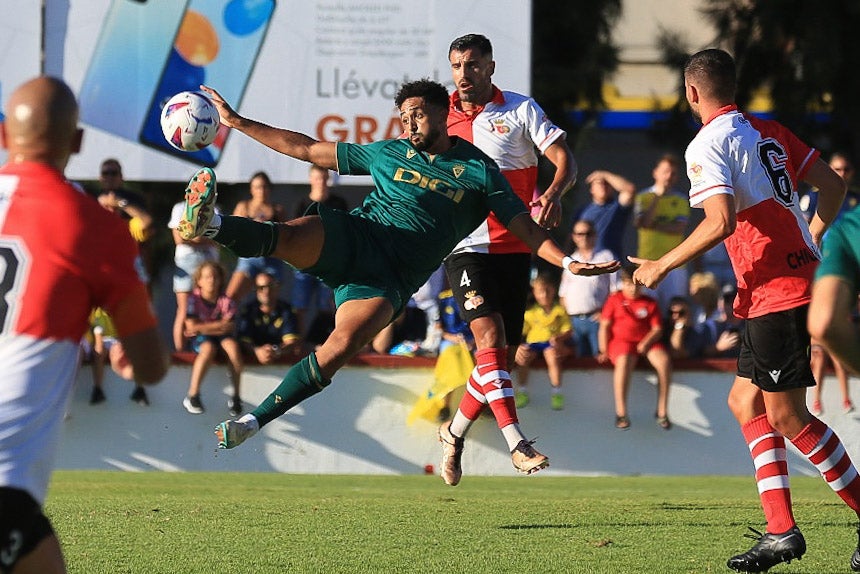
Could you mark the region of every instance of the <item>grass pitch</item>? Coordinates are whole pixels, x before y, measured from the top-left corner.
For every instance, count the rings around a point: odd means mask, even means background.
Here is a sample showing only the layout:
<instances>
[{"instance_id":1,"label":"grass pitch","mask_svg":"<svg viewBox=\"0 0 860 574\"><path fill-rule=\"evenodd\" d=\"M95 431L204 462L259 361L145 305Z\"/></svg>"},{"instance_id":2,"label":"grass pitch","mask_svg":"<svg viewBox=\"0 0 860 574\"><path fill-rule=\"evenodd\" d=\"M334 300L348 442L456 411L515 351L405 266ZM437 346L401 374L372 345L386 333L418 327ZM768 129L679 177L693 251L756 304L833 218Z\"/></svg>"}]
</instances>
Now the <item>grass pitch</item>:
<instances>
[{"instance_id":1,"label":"grass pitch","mask_svg":"<svg viewBox=\"0 0 860 574\"><path fill-rule=\"evenodd\" d=\"M558 572L563 573L685 573L726 572L725 559L752 546L753 541L742 537L749 525L764 531L763 518L752 477L481 477L465 476L459 487L446 487L437 476L334 476L239 473L132 473L97 471L56 471L45 509L59 534L71 573L211 574L216 573L472 573ZM855 516L819 478L795 477L792 481L796 517L809 545L804 559L772 568L771 573L811 573L850 572L848 562L857 542Z\"/></svg>"}]
</instances>

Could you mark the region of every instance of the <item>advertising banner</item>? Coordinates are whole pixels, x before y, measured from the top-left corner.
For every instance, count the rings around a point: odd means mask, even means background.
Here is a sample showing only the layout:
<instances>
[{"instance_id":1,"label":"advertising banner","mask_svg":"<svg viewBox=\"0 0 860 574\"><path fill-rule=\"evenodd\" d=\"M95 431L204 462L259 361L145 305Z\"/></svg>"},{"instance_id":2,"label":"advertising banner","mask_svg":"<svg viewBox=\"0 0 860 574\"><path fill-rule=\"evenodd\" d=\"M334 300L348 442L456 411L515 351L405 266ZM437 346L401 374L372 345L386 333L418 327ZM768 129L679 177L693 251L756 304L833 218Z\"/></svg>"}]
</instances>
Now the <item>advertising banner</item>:
<instances>
[{"instance_id":1,"label":"advertising banner","mask_svg":"<svg viewBox=\"0 0 860 574\"><path fill-rule=\"evenodd\" d=\"M418 2L351 0L45 0L44 22L37 2L0 0L3 12L15 9L14 29L20 42L6 36L0 46L0 100L19 82L39 73L42 25L45 32L45 72L63 77L80 96L82 126L86 129L83 151L69 164L68 175L75 179L95 179L101 159L114 156L122 162L126 180L185 180L199 165L213 166L223 181L243 181L258 170L266 170L277 183L306 183L307 166L261 146L245 136L225 129L210 147L190 154L171 149L160 132L159 115L164 102L179 91L196 89L202 83L216 88L240 113L268 124L303 132L318 139L365 142L394 137L401 132L392 100L401 82L429 77L451 86L446 50L452 39L465 33L485 33L493 42L497 71L493 79L503 88L529 92L532 3L520 0L445 0ZM367 182L345 177L340 184Z\"/></svg>"}]
</instances>

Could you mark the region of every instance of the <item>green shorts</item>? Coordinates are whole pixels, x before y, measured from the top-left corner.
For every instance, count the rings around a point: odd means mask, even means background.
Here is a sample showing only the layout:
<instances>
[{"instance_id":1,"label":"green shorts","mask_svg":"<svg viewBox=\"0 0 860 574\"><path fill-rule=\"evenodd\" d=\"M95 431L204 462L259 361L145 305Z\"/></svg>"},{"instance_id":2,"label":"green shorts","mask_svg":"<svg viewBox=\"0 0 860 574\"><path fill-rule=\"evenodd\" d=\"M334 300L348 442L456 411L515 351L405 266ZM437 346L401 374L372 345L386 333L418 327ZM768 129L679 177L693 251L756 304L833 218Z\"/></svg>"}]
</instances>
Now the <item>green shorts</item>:
<instances>
[{"instance_id":1,"label":"green shorts","mask_svg":"<svg viewBox=\"0 0 860 574\"><path fill-rule=\"evenodd\" d=\"M384 226L370 220L352 215L345 211L332 209L316 203L306 215L319 215L325 231L325 240L319 259L316 264L301 271L317 276L332 289L337 307L346 301L382 297L388 300L394 309L394 318L400 314L419 285L414 287L410 284L405 284L400 275L394 271L399 266L392 262L385 246L392 243L390 231Z\"/></svg>"}]
</instances>

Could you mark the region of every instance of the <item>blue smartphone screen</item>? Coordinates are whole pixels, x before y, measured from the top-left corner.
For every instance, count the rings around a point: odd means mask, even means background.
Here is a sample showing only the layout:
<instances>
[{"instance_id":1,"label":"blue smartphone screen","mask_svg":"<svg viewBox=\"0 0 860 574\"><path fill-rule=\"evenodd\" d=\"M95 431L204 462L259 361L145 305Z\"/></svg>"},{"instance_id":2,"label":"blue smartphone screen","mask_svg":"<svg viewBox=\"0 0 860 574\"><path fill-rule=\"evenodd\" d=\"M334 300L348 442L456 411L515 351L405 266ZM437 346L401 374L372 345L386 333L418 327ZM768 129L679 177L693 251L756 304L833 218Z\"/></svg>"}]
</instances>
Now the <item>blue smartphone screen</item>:
<instances>
[{"instance_id":1,"label":"blue smartphone screen","mask_svg":"<svg viewBox=\"0 0 860 574\"><path fill-rule=\"evenodd\" d=\"M238 109L268 28L275 5L275 0L191 0L187 9L159 83L151 102L140 135L141 142L195 163L210 166L216 165L220 157L229 129L222 126L213 144L202 150L194 152L182 152L170 146L165 140L160 125L161 110L165 102L176 93L187 90L196 91L202 83L214 87L232 107Z\"/></svg>"},{"instance_id":2,"label":"blue smartphone screen","mask_svg":"<svg viewBox=\"0 0 860 574\"><path fill-rule=\"evenodd\" d=\"M87 124L136 142L155 89L171 50L188 1L170 0L113 0L104 21L79 94L81 120Z\"/></svg>"}]
</instances>

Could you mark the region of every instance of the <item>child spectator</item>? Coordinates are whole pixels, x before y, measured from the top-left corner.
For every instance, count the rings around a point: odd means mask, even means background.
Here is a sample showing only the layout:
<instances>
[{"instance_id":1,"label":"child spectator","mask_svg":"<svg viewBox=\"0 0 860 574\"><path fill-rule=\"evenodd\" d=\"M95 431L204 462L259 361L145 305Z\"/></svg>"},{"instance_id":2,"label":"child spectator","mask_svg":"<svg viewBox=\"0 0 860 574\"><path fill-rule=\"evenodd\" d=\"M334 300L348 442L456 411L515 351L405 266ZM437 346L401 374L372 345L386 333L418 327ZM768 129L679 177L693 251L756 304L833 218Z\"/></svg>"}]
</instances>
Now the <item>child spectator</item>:
<instances>
[{"instance_id":1,"label":"child spectator","mask_svg":"<svg viewBox=\"0 0 860 574\"><path fill-rule=\"evenodd\" d=\"M183 403L184 408L191 414L201 414L205 411L200 398L200 387L204 377L217 356L219 348L223 349L227 356L230 381L233 387L233 396L226 402L231 416L237 416L242 410L239 388L243 366L241 350L235 335L235 326L236 302L224 294L225 272L222 266L216 262L208 261L200 265L194 275L195 289L189 297L187 314L185 322L187 336L191 338L192 348L197 354L193 364L189 389Z\"/></svg>"},{"instance_id":2,"label":"child spectator","mask_svg":"<svg viewBox=\"0 0 860 574\"><path fill-rule=\"evenodd\" d=\"M91 338L90 342L92 354L91 366L93 377L93 387L89 403L93 405L106 401L106 397L103 390L104 370L105 363L109 362L113 371L122 378L130 381L134 381L134 370L126 356L122 345L117 338L116 330L110 317L102 308L94 308L90 314ZM149 402L148 397L143 387L136 385L129 399L141 405L148 406Z\"/></svg>"},{"instance_id":3,"label":"child spectator","mask_svg":"<svg viewBox=\"0 0 860 574\"><path fill-rule=\"evenodd\" d=\"M176 299L176 312L172 331L174 347L178 351L186 350L185 326L184 328L189 296L193 289L193 274L204 261L219 261L220 255L218 246L210 238L200 237L189 240L184 240L176 229L184 212L184 200L173 205L170 219L167 226L171 231L175 246L174 261L173 289ZM220 210L216 208L215 212L220 214Z\"/></svg>"},{"instance_id":4,"label":"child spectator","mask_svg":"<svg viewBox=\"0 0 860 574\"><path fill-rule=\"evenodd\" d=\"M668 415L668 398L672 369L670 357L660 340L662 335L661 318L656 300L641 293L641 287L633 282L633 270L625 267L620 272L620 290L611 294L602 309L599 336L599 352L598 359L602 364L609 360L614 366L613 383L616 415L615 427L624 430L631 426L627 406L627 399L631 376L640 355L644 355L656 370L658 382L658 393L655 417L659 426L665 430L671 429L671 424Z\"/></svg>"},{"instance_id":5,"label":"child spectator","mask_svg":"<svg viewBox=\"0 0 860 574\"><path fill-rule=\"evenodd\" d=\"M517 379L518 387L515 397L517 409L528 405L529 397L525 389L527 385L530 365L539 352L544 357L551 386L551 409L561 411L564 407L564 397L561 391L563 359L571 353L571 324L566 311L558 301L556 284L549 275L540 274L532 283L532 292L535 303L524 312L523 341L516 350Z\"/></svg>"},{"instance_id":6,"label":"child spectator","mask_svg":"<svg viewBox=\"0 0 860 574\"><path fill-rule=\"evenodd\" d=\"M260 364L269 364L285 355L296 354L301 345L295 316L290 305L278 297L280 284L277 278L277 271L267 269L257 274L254 279L256 298L243 307L238 323L238 336L243 350L253 354Z\"/></svg>"}]
</instances>

